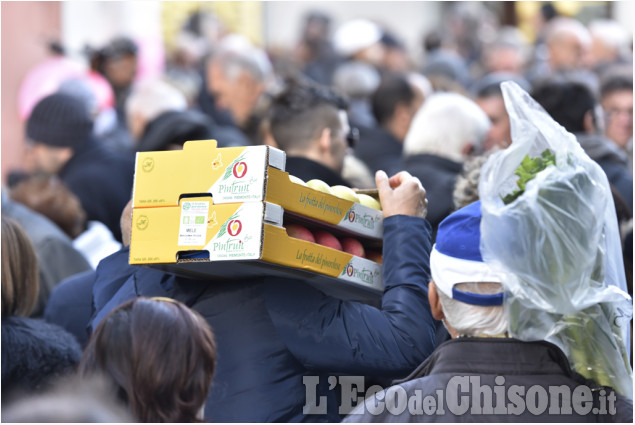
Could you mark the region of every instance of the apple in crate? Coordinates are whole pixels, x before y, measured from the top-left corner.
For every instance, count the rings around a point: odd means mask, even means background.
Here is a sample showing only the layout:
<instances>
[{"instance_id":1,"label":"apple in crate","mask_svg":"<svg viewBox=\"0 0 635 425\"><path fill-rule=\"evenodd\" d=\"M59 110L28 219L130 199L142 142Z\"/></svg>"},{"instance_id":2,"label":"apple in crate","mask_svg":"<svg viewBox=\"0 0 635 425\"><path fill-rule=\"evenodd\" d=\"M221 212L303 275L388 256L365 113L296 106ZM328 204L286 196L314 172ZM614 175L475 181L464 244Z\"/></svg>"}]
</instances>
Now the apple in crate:
<instances>
[{"instance_id":1,"label":"apple in crate","mask_svg":"<svg viewBox=\"0 0 635 425\"><path fill-rule=\"evenodd\" d=\"M317 230L314 234L316 243L331 248L341 251L343 251L342 245L338 239L332 234L326 231L322 230Z\"/></svg>"},{"instance_id":2,"label":"apple in crate","mask_svg":"<svg viewBox=\"0 0 635 425\"><path fill-rule=\"evenodd\" d=\"M333 194L329 185L323 181L318 179L313 179L306 182L307 186L311 188L319 191L324 193Z\"/></svg>"},{"instance_id":3,"label":"apple in crate","mask_svg":"<svg viewBox=\"0 0 635 425\"><path fill-rule=\"evenodd\" d=\"M306 185L311 188L325 193L332 194L330 186L323 181L318 179L312 179L307 182Z\"/></svg>"},{"instance_id":4,"label":"apple in crate","mask_svg":"<svg viewBox=\"0 0 635 425\"><path fill-rule=\"evenodd\" d=\"M337 197L359 203L359 199L357 194L350 188L342 185L336 185L331 187L331 192Z\"/></svg>"},{"instance_id":5,"label":"apple in crate","mask_svg":"<svg viewBox=\"0 0 635 425\"><path fill-rule=\"evenodd\" d=\"M376 199L371 196L364 194L357 194L359 201L360 204L379 210L382 210L381 205Z\"/></svg>"},{"instance_id":6,"label":"apple in crate","mask_svg":"<svg viewBox=\"0 0 635 425\"><path fill-rule=\"evenodd\" d=\"M287 233L290 237L303 240L314 243L316 242L315 238L312 232L305 227L297 224L288 224L286 228Z\"/></svg>"},{"instance_id":7,"label":"apple in crate","mask_svg":"<svg viewBox=\"0 0 635 425\"><path fill-rule=\"evenodd\" d=\"M383 257L381 252L377 251L369 251L366 258L380 264L383 264Z\"/></svg>"},{"instance_id":8,"label":"apple in crate","mask_svg":"<svg viewBox=\"0 0 635 425\"><path fill-rule=\"evenodd\" d=\"M295 183L300 185L307 186L307 184L301 179L295 176L291 175L289 175L289 178L292 183Z\"/></svg>"},{"instance_id":9,"label":"apple in crate","mask_svg":"<svg viewBox=\"0 0 635 425\"><path fill-rule=\"evenodd\" d=\"M365 258L365 250L362 244L358 240L351 237L346 237L341 239L341 243L344 251L355 256Z\"/></svg>"}]
</instances>

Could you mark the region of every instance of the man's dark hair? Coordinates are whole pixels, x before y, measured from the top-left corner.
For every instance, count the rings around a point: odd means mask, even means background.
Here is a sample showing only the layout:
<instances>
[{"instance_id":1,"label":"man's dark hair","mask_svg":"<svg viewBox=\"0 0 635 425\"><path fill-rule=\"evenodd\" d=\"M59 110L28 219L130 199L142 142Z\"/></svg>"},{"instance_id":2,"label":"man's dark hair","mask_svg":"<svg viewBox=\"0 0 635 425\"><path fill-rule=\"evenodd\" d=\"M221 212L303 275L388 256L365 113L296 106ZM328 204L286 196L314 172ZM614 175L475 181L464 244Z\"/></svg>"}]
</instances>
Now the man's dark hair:
<instances>
[{"instance_id":1,"label":"man's dark hair","mask_svg":"<svg viewBox=\"0 0 635 425\"><path fill-rule=\"evenodd\" d=\"M341 125L338 112L348 108L348 103L344 98L329 88L306 80L290 79L282 92L274 98L269 111L269 122L271 134L281 150L286 150L296 148L304 149L309 147L311 142L318 137L324 128L329 128L333 132L338 131Z\"/></svg>"},{"instance_id":2,"label":"man's dark hair","mask_svg":"<svg viewBox=\"0 0 635 425\"><path fill-rule=\"evenodd\" d=\"M537 84L532 92L532 97L551 115L553 119L564 127L568 131L572 133L581 133L585 132L584 123L584 116L589 110L593 111L597 102L592 92L587 86L582 83L573 81L566 81L548 80Z\"/></svg>"},{"instance_id":3,"label":"man's dark hair","mask_svg":"<svg viewBox=\"0 0 635 425\"><path fill-rule=\"evenodd\" d=\"M397 107L401 103L410 104L415 98L415 92L404 75L392 75L383 79L383 80L373 94L371 99L373 115L379 124L383 126L388 123L393 116Z\"/></svg>"},{"instance_id":4,"label":"man's dark hair","mask_svg":"<svg viewBox=\"0 0 635 425\"><path fill-rule=\"evenodd\" d=\"M600 98L603 98L608 95L618 91L628 90L631 91L633 90L633 79L632 74L628 74L623 72L610 72L603 76L601 81L600 90Z\"/></svg>"},{"instance_id":5,"label":"man's dark hair","mask_svg":"<svg viewBox=\"0 0 635 425\"><path fill-rule=\"evenodd\" d=\"M548 2L543 4L540 8L540 12L545 22L547 22L560 15L559 14L559 13L555 7L551 2Z\"/></svg>"}]
</instances>

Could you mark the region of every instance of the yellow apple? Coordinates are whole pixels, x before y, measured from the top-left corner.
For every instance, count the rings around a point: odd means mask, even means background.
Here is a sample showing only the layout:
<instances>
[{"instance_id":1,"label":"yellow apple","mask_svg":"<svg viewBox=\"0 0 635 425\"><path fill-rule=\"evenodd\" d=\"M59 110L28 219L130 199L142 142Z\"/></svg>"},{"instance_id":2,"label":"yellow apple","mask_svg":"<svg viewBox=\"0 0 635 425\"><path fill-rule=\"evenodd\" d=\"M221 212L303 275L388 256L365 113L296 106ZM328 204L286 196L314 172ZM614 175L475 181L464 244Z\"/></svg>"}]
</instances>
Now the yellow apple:
<instances>
[{"instance_id":1,"label":"yellow apple","mask_svg":"<svg viewBox=\"0 0 635 425\"><path fill-rule=\"evenodd\" d=\"M331 186L331 190L334 195L340 198L348 200L359 203L359 199L357 194L350 188L342 185Z\"/></svg>"},{"instance_id":2,"label":"yellow apple","mask_svg":"<svg viewBox=\"0 0 635 425\"><path fill-rule=\"evenodd\" d=\"M332 194L333 194L331 190L330 186L323 181L318 179L313 179L306 182L307 186L311 188L325 193Z\"/></svg>"},{"instance_id":3,"label":"yellow apple","mask_svg":"<svg viewBox=\"0 0 635 425\"><path fill-rule=\"evenodd\" d=\"M368 195L364 194L357 194L357 195L359 199L359 203L366 206L379 210L382 210L381 205L376 199Z\"/></svg>"},{"instance_id":4,"label":"yellow apple","mask_svg":"<svg viewBox=\"0 0 635 425\"><path fill-rule=\"evenodd\" d=\"M289 175L289 178L291 182L305 186L307 186L307 184L301 179L295 176L291 175Z\"/></svg>"}]
</instances>

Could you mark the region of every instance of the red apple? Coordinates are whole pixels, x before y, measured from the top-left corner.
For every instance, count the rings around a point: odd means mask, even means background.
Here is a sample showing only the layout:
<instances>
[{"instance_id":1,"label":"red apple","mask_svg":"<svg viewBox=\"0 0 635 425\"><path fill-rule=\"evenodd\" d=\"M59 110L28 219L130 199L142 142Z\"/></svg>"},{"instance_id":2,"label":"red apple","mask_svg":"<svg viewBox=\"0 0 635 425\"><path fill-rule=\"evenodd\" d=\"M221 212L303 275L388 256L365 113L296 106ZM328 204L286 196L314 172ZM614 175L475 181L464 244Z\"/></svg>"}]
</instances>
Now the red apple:
<instances>
[{"instance_id":1,"label":"red apple","mask_svg":"<svg viewBox=\"0 0 635 425\"><path fill-rule=\"evenodd\" d=\"M323 230L319 230L314 233L316 242L321 245L341 251L344 251L340 242L335 236L328 232Z\"/></svg>"},{"instance_id":2,"label":"red apple","mask_svg":"<svg viewBox=\"0 0 635 425\"><path fill-rule=\"evenodd\" d=\"M370 251L367 253L367 257L368 259L380 264L383 264L383 257L381 252L375 251Z\"/></svg>"},{"instance_id":3,"label":"red apple","mask_svg":"<svg viewBox=\"0 0 635 425\"><path fill-rule=\"evenodd\" d=\"M360 257L365 258L365 251L363 245L356 239L350 237L346 237L341 239L341 243L344 251L350 254Z\"/></svg>"},{"instance_id":4,"label":"red apple","mask_svg":"<svg viewBox=\"0 0 635 425\"><path fill-rule=\"evenodd\" d=\"M288 224L286 228L287 233L290 237L307 241L314 243L316 242L315 238L312 232L305 227L297 224Z\"/></svg>"}]
</instances>

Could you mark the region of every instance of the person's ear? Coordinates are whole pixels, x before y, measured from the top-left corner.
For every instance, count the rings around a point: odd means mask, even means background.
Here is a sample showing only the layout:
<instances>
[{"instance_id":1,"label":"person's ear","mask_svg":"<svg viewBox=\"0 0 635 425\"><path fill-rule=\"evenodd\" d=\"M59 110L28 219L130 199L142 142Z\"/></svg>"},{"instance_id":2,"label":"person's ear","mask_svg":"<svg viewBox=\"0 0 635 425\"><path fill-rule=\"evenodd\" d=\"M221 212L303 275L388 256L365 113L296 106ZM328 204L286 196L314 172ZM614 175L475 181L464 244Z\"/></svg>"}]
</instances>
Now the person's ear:
<instances>
[{"instance_id":1,"label":"person's ear","mask_svg":"<svg viewBox=\"0 0 635 425\"><path fill-rule=\"evenodd\" d=\"M318 141L320 151L325 152L330 152L331 150L331 130L328 128L324 128L321 133L320 135L319 142Z\"/></svg>"},{"instance_id":2,"label":"person's ear","mask_svg":"<svg viewBox=\"0 0 635 425\"><path fill-rule=\"evenodd\" d=\"M58 159L61 164L65 164L73 157L74 153L74 149L70 147L65 147L63 148L59 148L57 152L58 152Z\"/></svg>"},{"instance_id":3,"label":"person's ear","mask_svg":"<svg viewBox=\"0 0 635 425\"><path fill-rule=\"evenodd\" d=\"M439 296L434 281L430 281L428 288L428 297L432 315L437 320L441 320L445 318L442 308Z\"/></svg>"},{"instance_id":4,"label":"person's ear","mask_svg":"<svg viewBox=\"0 0 635 425\"><path fill-rule=\"evenodd\" d=\"M597 129L596 126L594 112L593 110L589 110L584 114L583 121L583 128L585 132L586 133L595 133Z\"/></svg>"},{"instance_id":5,"label":"person's ear","mask_svg":"<svg viewBox=\"0 0 635 425\"><path fill-rule=\"evenodd\" d=\"M403 102L399 102L395 109L394 117L400 125L404 125L408 128L416 111L413 105L414 102L409 104Z\"/></svg>"},{"instance_id":6,"label":"person's ear","mask_svg":"<svg viewBox=\"0 0 635 425\"><path fill-rule=\"evenodd\" d=\"M475 146L471 143L465 143L461 149L461 154L465 157L474 153L475 153Z\"/></svg>"}]
</instances>

